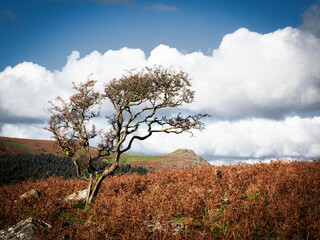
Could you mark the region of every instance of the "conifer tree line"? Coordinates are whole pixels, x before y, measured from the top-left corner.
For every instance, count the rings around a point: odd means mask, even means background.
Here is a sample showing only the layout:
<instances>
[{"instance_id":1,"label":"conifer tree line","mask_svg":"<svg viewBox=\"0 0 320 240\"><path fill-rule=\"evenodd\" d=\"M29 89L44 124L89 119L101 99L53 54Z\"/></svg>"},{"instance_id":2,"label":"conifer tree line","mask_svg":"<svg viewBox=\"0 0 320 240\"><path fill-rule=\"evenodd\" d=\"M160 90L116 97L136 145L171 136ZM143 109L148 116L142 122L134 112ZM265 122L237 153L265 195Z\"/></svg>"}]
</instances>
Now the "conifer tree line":
<instances>
[{"instance_id":1,"label":"conifer tree line","mask_svg":"<svg viewBox=\"0 0 320 240\"><path fill-rule=\"evenodd\" d=\"M41 154L37 155L31 154L17 154L13 155L1 154L0 157L0 185L18 183L29 180L29 179L34 180L41 178L45 178L51 176L62 176L64 179L76 177L76 170L72 162L68 157L56 156L52 154ZM129 173L127 172L134 173L143 174L147 173L147 169L140 167L134 167L128 164L122 165L115 171L113 175L120 174ZM96 165L97 169L102 171L109 163L103 162L97 162Z\"/></svg>"}]
</instances>

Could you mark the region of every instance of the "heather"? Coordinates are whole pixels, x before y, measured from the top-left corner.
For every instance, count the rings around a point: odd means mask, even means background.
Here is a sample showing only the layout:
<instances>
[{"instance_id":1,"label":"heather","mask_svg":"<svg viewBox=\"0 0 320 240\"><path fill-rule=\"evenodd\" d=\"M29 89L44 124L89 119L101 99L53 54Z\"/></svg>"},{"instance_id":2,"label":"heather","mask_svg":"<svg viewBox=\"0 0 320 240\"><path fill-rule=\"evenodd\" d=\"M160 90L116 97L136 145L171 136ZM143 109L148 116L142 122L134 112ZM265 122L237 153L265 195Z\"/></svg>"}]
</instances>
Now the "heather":
<instances>
[{"instance_id":1,"label":"heather","mask_svg":"<svg viewBox=\"0 0 320 240\"><path fill-rule=\"evenodd\" d=\"M87 185L86 181L75 179L64 179L60 177L51 177L33 182L29 181L22 184L7 185L0 187L0 193L2 197L0 203L0 229L10 226L30 216L40 219L52 225L53 229L47 233L42 233L41 239L320 239L320 160L308 162L301 161L287 162L275 161L269 164L262 164L249 165L243 164L223 166L218 166L222 174L222 179L217 178L215 174L216 167L206 166L187 169L149 173L145 175L127 174L106 179L101 186L100 192L91 208L85 208L81 202L67 202L62 199L67 195L81 189L85 189ZM34 188L41 192L40 198L19 199L20 195ZM172 223L179 224L180 228L176 232ZM157 223L162 228L149 228Z\"/></svg>"}]
</instances>

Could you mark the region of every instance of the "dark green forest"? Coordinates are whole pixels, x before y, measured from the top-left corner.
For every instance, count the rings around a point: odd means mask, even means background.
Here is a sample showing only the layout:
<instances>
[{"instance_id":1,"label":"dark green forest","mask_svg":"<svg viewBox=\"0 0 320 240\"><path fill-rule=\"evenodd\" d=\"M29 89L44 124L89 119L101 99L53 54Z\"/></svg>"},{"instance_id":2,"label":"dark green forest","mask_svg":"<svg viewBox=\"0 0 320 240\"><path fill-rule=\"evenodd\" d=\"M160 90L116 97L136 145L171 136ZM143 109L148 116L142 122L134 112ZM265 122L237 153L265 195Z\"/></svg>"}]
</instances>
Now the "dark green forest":
<instances>
[{"instance_id":1,"label":"dark green forest","mask_svg":"<svg viewBox=\"0 0 320 240\"><path fill-rule=\"evenodd\" d=\"M66 157L56 156L52 154L41 154L37 155L29 154L17 154L13 155L1 154L0 157L0 185L18 183L28 180L35 180L41 178L45 178L51 176L62 176L64 179L76 177L76 170L73 164L72 160ZM143 174L147 173L147 169L140 167L134 167L128 164L126 165L122 165L117 168L113 175L120 174L129 173L127 172L134 173ZM95 167L98 169L103 169L104 166L109 164L104 162L99 162Z\"/></svg>"}]
</instances>

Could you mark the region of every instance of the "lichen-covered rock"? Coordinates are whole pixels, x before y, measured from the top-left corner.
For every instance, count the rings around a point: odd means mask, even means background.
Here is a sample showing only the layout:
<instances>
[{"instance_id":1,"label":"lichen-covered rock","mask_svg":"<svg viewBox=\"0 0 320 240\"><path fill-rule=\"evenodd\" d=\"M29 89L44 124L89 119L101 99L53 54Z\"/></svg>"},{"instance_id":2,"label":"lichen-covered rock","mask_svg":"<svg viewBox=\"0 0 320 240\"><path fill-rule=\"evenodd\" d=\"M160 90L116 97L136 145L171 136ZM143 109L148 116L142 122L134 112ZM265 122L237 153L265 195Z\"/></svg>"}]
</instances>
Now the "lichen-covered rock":
<instances>
[{"instance_id":1,"label":"lichen-covered rock","mask_svg":"<svg viewBox=\"0 0 320 240\"><path fill-rule=\"evenodd\" d=\"M37 236L37 232L40 228L41 230L46 229L48 229L46 230L53 228L49 224L42 221L38 219L31 217L27 219L20 222L15 225L0 231L0 239L3 240L32 240L37 239L36 234Z\"/></svg>"},{"instance_id":2,"label":"lichen-covered rock","mask_svg":"<svg viewBox=\"0 0 320 240\"><path fill-rule=\"evenodd\" d=\"M79 190L79 191L72 194L66 197L65 200L68 201L76 200L81 201L85 201L87 197L88 191L88 189L83 189L85 190Z\"/></svg>"},{"instance_id":3,"label":"lichen-covered rock","mask_svg":"<svg viewBox=\"0 0 320 240\"><path fill-rule=\"evenodd\" d=\"M148 224L147 226L148 230L153 232L154 231L160 231L158 232L164 231L166 226L170 226L168 227L171 228L172 232L171 231L172 235L176 235L184 231L185 229L184 225L180 222L174 222L176 221L171 222L161 223L158 221L153 224Z\"/></svg>"}]
</instances>

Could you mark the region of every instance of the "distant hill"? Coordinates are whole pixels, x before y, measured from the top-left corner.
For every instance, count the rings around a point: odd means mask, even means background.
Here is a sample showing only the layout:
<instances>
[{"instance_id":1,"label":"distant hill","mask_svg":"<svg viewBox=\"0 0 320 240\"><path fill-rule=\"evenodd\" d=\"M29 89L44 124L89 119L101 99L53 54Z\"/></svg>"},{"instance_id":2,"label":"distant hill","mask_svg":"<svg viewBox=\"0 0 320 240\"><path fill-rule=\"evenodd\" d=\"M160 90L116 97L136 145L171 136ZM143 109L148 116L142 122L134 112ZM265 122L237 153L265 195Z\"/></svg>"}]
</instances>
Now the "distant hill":
<instances>
[{"instance_id":1,"label":"distant hill","mask_svg":"<svg viewBox=\"0 0 320 240\"><path fill-rule=\"evenodd\" d=\"M39 154L43 153L46 154L50 154L50 153L55 155L64 156L63 155L59 148L56 144L55 141L49 140L44 140L26 139L18 138L0 137L0 154L16 154L20 153Z\"/></svg>"},{"instance_id":2,"label":"distant hill","mask_svg":"<svg viewBox=\"0 0 320 240\"><path fill-rule=\"evenodd\" d=\"M191 150L187 149L179 149L171 153L161 156L144 155L136 154L125 153L121 155L120 163L125 164L129 164L136 167L144 167L152 171L160 171L173 169L180 168L184 168L193 166L197 165L208 164L204 159L197 155ZM44 140L26 139L16 138L0 137L0 154L16 154L20 153L39 154L51 154L59 156L64 156L63 154L57 145L54 140Z\"/></svg>"},{"instance_id":3,"label":"distant hill","mask_svg":"<svg viewBox=\"0 0 320 240\"><path fill-rule=\"evenodd\" d=\"M194 151L189 149L179 149L175 151L166 155L167 157L174 158L183 159L193 161L195 161L194 165L210 165L208 162L201 157L197 155L196 155Z\"/></svg>"}]
</instances>

